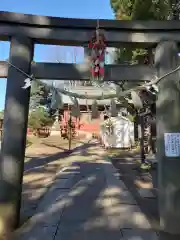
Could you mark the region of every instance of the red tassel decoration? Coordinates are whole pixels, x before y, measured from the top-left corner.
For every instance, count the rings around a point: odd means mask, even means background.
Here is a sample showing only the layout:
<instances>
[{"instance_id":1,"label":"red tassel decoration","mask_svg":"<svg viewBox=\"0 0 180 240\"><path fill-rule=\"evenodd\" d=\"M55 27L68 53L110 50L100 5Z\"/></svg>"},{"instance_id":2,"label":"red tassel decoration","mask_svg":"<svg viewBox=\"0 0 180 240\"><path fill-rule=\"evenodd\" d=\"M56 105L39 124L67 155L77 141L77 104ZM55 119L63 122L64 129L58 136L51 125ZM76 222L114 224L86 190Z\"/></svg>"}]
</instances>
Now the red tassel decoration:
<instances>
[{"instance_id":1,"label":"red tassel decoration","mask_svg":"<svg viewBox=\"0 0 180 240\"><path fill-rule=\"evenodd\" d=\"M90 68L91 75L93 79L102 80L103 80L105 71L104 69L105 63L105 59L106 41L104 35L99 33L99 30L97 30L91 40L88 45L88 47L91 52L91 70Z\"/></svg>"}]
</instances>

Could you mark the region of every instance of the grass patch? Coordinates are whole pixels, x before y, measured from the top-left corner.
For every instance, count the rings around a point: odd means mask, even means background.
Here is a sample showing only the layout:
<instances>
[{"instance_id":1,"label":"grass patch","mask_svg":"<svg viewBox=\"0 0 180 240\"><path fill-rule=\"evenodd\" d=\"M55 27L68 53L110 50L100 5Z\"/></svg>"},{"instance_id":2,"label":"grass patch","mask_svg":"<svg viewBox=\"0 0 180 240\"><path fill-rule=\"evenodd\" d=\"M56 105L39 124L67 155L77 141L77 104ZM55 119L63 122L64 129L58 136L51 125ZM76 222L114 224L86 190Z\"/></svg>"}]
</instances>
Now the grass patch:
<instances>
[{"instance_id":1,"label":"grass patch","mask_svg":"<svg viewBox=\"0 0 180 240\"><path fill-rule=\"evenodd\" d=\"M117 157L115 156L122 157L131 157L135 155L140 153L140 147L138 146L135 148L130 150L128 149L110 149L106 150L109 157Z\"/></svg>"},{"instance_id":2,"label":"grass patch","mask_svg":"<svg viewBox=\"0 0 180 240\"><path fill-rule=\"evenodd\" d=\"M26 147L28 147L32 145L33 144L32 140L28 137L27 136L26 143Z\"/></svg>"},{"instance_id":3,"label":"grass patch","mask_svg":"<svg viewBox=\"0 0 180 240\"><path fill-rule=\"evenodd\" d=\"M111 162L110 158L109 157L111 156L103 156L103 159L107 162Z\"/></svg>"},{"instance_id":4,"label":"grass patch","mask_svg":"<svg viewBox=\"0 0 180 240\"><path fill-rule=\"evenodd\" d=\"M69 145L69 141L67 139L63 139L59 136L50 136L46 138L39 138L35 136L28 136L27 139L26 147L34 146L43 147L48 147L55 148L63 150L68 150ZM71 143L71 149L72 149L77 146L77 144L84 142L78 139L73 139Z\"/></svg>"},{"instance_id":5,"label":"grass patch","mask_svg":"<svg viewBox=\"0 0 180 240\"><path fill-rule=\"evenodd\" d=\"M66 139L63 139L59 137L53 136L48 138L42 139L41 144L49 147L60 148L64 149L68 149L69 143L70 142ZM71 142L71 148L73 148L77 146L77 144L81 142L79 139L73 139Z\"/></svg>"}]
</instances>

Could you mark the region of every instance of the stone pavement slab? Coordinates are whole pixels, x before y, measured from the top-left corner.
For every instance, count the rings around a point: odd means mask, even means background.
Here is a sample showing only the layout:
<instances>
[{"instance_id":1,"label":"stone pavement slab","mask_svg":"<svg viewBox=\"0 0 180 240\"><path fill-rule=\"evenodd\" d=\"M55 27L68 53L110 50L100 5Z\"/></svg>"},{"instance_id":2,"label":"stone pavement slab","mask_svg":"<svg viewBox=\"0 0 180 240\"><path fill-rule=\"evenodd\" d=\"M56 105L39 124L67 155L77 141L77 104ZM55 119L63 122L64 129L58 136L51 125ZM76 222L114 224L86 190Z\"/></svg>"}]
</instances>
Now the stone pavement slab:
<instances>
[{"instance_id":1,"label":"stone pavement slab","mask_svg":"<svg viewBox=\"0 0 180 240\"><path fill-rule=\"evenodd\" d=\"M154 240L157 238L157 234L152 231L150 224L137 205L135 201L122 182L118 180L114 170L111 164L101 163L100 168L99 166L100 171L95 181L96 189L98 192L98 181L97 179L101 180L104 186L95 200L95 194L94 197L94 204L91 203L87 199L88 195L93 195L88 187L89 194L85 197L84 202L87 201L87 205L89 205L89 209L82 207L81 202L77 201L76 206L72 205L69 212L69 209L65 210L60 223L55 239L80 240L99 239L97 240L106 239L121 240L125 239L138 240ZM70 217L70 213L72 213L75 212L73 219ZM104 184L102 172L104 173L105 179L105 186ZM74 206L77 210L72 210ZM69 215L67 216L67 211ZM89 213L91 210L91 214ZM79 217L78 215L79 210Z\"/></svg>"},{"instance_id":2,"label":"stone pavement slab","mask_svg":"<svg viewBox=\"0 0 180 240\"><path fill-rule=\"evenodd\" d=\"M116 240L120 240L122 237L122 235L119 229L109 229L108 227L108 223L104 221L100 221L100 218L99 221L90 226L87 227L82 225L82 226L69 225L67 226L60 225L60 227L55 238L57 240L61 239L66 240L109 240L111 239Z\"/></svg>"},{"instance_id":3,"label":"stone pavement slab","mask_svg":"<svg viewBox=\"0 0 180 240\"><path fill-rule=\"evenodd\" d=\"M58 143L58 139L57 138L55 146L51 144L48 147L42 144L38 147L41 147L41 150L36 149L36 143L34 147L29 147L25 155L29 157L27 159L26 157L23 181L21 213L20 226L25 222L31 217L35 214L35 211L41 200L53 184L56 177L60 170L64 171L60 174L58 179L66 179L74 175L76 171L71 164L79 160L84 156L80 156L80 150L84 149L84 151L89 148L93 146L93 144L88 144L88 141L84 140L83 142L78 142L75 149L67 153L63 149L59 149L61 142ZM71 166L71 171L64 170L67 166ZM46 141L51 142L52 138L41 141ZM61 182L63 185L63 180Z\"/></svg>"},{"instance_id":4,"label":"stone pavement slab","mask_svg":"<svg viewBox=\"0 0 180 240\"><path fill-rule=\"evenodd\" d=\"M80 175L79 171L75 171L75 167L70 167L65 170L67 176L68 173L74 173L68 176L68 178L64 178L64 172L60 172L56 174L55 180L53 185L51 186L38 205L39 206L35 209L35 213L31 219L26 223L25 223L19 231L17 231L18 239L30 239L33 237L31 236L36 236L41 237L41 234L39 234L39 229L45 229L40 233L44 234L45 230L46 231L52 232L57 226L64 204L65 200L65 196L66 196L70 188L72 188L75 183L80 180ZM52 226L52 231L51 229Z\"/></svg>"},{"instance_id":5,"label":"stone pavement slab","mask_svg":"<svg viewBox=\"0 0 180 240\"><path fill-rule=\"evenodd\" d=\"M123 229L122 232L123 237L122 240L158 240L158 235L155 233L149 230L135 229Z\"/></svg>"},{"instance_id":6,"label":"stone pavement slab","mask_svg":"<svg viewBox=\"0 0 180 240\"><path fill-rule=\"evenodd\" d=\"M105 161L93 160L76 162L72 167L76 169L76 170L69 169L69 173L74 171L70 178L64 179L58 176L54 184L46 195L37 209L36 213L26 226L19 231L18 240L47 240L45 239L54 240L104 240L108 239L117 240L156 240L157 234L152 231L150 224L145 216L122 181L118 180L116 172L111 163Z\"/></svg>"},{"instance_id":7,"label":"stone pavement slab","mask_svg":"<svg viewBox=\"0 0 180 240\"><path fill-rule=\"evenodd\" d=\"M56 240L60 239L73 240L87 240L94 239L92 240L110 239L119 240L122 236L121 232L119 228L111 228L108 217L108 213L107 209L111 206L110 198L106 192L107 188L106 176L104 170L103 165L99 163L92 164L91 172L90 172L70 191L68 195L71 197L72 201L70 204L65 205L61 219L55 239Z\"/></svg>"},{"instance_id":8,"label":"stone pavement slab","mask_svg":"<svg viewBox=\"0 0 180 240\"><path fill-rule=\"evenodd\" d=\"M140 188L139 190L138 188L139 195L144 198L155 198L155 196L152 191L153 190L146 188L148 189L144 188Z\"/></svg>"}]
</instances>

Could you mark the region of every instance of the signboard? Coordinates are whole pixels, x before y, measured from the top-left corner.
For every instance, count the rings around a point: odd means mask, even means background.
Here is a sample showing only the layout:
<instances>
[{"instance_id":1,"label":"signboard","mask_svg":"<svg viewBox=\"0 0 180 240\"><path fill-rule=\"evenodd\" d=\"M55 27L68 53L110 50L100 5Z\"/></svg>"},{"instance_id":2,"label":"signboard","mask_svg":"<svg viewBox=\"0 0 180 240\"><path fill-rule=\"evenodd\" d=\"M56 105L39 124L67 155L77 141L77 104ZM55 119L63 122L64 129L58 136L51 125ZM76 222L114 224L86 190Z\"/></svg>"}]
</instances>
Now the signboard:
<instances>
[{"instance_id":1,"label":"signboard","mask_svg":"<svg viewBox=\"0 0 180 240\"><path fill-rule=\"evenodd\" d=\"M180 155L180 133L165 133L164 136L165 152L165 156L170 157L179 157Z\"/></svg>"}]
</instances>

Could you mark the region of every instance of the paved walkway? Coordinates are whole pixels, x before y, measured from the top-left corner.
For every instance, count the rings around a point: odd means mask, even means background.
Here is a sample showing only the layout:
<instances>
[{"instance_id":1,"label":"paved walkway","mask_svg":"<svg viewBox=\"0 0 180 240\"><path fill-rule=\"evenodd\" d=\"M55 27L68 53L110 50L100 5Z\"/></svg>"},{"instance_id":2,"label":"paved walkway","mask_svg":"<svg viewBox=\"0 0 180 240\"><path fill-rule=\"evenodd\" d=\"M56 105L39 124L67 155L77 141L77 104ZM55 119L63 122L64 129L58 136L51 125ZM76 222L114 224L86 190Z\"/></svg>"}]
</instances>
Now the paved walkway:
<instances>
[{"instance_id":1,"label":"paved walkway","mask_svg":"<svg viewBox=\"0 0 180 240\"><path fill-rule=\"evenodd\" d=\"M64 151L61 147L60 150L56 143L56 147L52 147L52 144L49 146L35 144L35 146L28 148L26 152L26 159L24 167L23 185L22 194L21 211L21 215L20 224L21 224L34 215L37 207L46 193L53 184L54 180L62 170L66 168L67 166L71 166L73 162L77 160L76 154L78 154L80 150L84 149L88 149L92 145L88 144L88 141L83 141L77 142L75 147L70 151ZM47 141L51 142L52 138Z\"/></svg>"},{"instance_id":2,"label":"paved walkway","mask_svg":"<svg viewBox=\"0 0 180 240\"><path fill-rule=\"evenodd\" d=\"M73 164L64 171L57 174L54 183L42 200L37 209L33 217L23 226L16 232L17 240L73 240L104 240L108 239L117 240L157 240L157 234L151 230L151 226L146 218L140 210L132 196L122 181L118 180L116 171L110 162L101 160L100 151L98 147L93 150L89 149L75 154L76 158Z\"/></svg>"}]
</instances>

